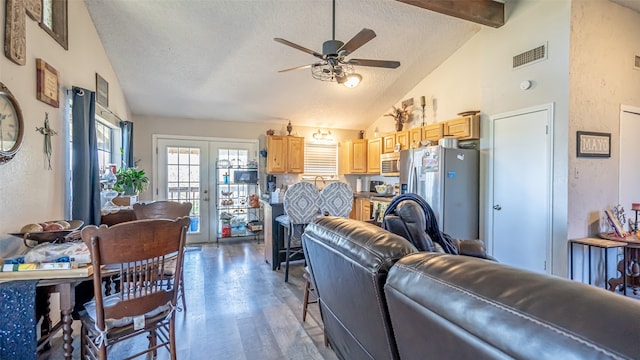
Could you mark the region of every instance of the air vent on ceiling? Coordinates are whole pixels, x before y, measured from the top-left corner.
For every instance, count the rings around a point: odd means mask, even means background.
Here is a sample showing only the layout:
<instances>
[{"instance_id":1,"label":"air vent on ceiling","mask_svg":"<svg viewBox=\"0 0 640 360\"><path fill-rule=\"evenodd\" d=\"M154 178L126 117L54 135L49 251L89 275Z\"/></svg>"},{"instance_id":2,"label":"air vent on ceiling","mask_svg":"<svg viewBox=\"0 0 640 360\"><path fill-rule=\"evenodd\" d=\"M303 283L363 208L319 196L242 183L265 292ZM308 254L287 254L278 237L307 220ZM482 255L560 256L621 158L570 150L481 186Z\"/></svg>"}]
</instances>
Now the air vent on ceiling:
<instances>
[{"instance_id":1,"label":"air vent on ceiling","mask_svg":"<svg viewBox=\"0 0 640 360\"><path fill-rule=\"evenodd\" d=\"M547 59L546 43L537 47L514 56L513 59L513 69L515 69L525 65L527 65Z\"/></svg>"},{"instance_id":2,"label":"air vent on ceiling","mask_svg":"<svg viewBox=\"0 0 640 360\"><path fill-rule=\"evenodd\" d=\"M635 56L634 65L634 69L639 70L640 70L640 56L636 55Z\"/></svg>"}]
</instances>

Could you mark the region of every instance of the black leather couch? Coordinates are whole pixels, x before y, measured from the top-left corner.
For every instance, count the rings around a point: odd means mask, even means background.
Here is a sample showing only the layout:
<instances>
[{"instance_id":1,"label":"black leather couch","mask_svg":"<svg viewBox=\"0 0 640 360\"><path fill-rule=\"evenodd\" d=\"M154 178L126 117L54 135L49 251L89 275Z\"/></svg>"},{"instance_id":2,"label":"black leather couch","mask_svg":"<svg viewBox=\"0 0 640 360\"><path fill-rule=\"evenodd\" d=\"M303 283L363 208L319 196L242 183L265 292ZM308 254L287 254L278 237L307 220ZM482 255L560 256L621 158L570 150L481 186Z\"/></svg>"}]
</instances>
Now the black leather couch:
<instances>
[{"instance_id":1,"label":"black leather couch","mask_svg":"<svg viewBox=\"0 0 640 360\"><path fill-rule=\"evenodd\" d=\"M333 349L340 359L625 359L640 358L640 302L595 287L556 277L529 272L479 258L417 251L407 240L370 224L348 219L324 217L309 225L303 237L305 249L318 294L326 335Z\"/></svg>"}]
</instances>

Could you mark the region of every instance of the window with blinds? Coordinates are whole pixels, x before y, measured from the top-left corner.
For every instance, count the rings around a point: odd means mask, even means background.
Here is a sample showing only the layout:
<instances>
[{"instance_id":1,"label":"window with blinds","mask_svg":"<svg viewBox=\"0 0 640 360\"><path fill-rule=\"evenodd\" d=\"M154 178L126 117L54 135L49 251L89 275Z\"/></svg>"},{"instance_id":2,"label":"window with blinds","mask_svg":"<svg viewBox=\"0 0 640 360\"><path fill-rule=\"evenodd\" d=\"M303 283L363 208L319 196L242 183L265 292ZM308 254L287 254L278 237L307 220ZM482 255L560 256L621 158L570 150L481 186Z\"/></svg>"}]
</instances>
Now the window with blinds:
<instances>
[{"instance_id":1,"label":"window with blinds","mask_svg":"<svg viewBox=\"0 0 640 360\"><path fill-rule=\"evenodd\" d=\"M314 143L305 143L304 156L304 168L305 170L304 175L315 176L319 175L327 177L337 177L338 152L337 143L328 144Z\"/></svg>"}]
</instances>

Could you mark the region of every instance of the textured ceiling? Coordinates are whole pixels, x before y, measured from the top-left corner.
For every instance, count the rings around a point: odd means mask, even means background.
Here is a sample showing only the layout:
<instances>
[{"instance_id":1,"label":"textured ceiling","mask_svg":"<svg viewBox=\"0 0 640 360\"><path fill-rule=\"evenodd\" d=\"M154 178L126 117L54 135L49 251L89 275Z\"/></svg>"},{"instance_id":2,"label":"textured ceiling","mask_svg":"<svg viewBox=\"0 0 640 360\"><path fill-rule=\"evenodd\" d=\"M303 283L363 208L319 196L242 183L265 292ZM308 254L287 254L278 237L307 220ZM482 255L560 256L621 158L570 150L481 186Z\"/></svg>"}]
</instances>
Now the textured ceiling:
<instances>
[{"instance_id":1,"label":"textured ceiling","mask_svg":"<svg viewBox=\"0 0 640 360\"><path fill-rule=\"evenodd\" d=\"M610 0L613 2L623 6L629 8L638 12L640 12L640 0Z\"/></svg>"},{"instance_id":2,"label":"textured ceiling","mask_svg":"<svg viewBox=\"0 0 640 360\"><path fill-rule=\"evenodd\" d=\"M332 3L327 0L86 0L86 4L122 87L133 114L138 115L253 122L290 120L300 125L350 129L363 129L384 113L479 30L479 25L391 0L336 0L336 39L346 42L363 28L373 29L378 36L347 57L401 61L398 69L355 67L363 77L362 83L354 89L313 79L308 68L279 74L278 70L314 63L317 58L274 41L273 37L280 37L320 53L323 41L331 39Z\"/></svg>"}]
</instances>

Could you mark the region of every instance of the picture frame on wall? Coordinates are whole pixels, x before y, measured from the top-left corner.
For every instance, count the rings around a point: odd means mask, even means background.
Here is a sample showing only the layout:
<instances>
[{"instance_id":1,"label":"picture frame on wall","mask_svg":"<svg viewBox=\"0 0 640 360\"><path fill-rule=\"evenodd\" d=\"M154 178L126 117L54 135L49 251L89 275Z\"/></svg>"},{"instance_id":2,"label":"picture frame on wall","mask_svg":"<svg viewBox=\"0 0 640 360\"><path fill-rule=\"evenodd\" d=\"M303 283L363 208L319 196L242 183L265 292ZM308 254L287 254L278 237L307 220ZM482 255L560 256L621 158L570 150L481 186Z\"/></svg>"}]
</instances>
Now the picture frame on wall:
<instances>
[{"instance_id":1,"label":"picture frame on wall","mask_svg":"<svg viewBox=\"0 0 640 360\"><path fill-rule=\"evenodd\" d=\"M96 102L108 109L109 101L109 86L108 82L97 73L96 74Z\"/></svg>"},{"instance_id":2,"label":"picture frame on wall","mask_svg":"<svg viewBox=\"0 0 640 360\"><path fill-rule=\"evenodd\" d=\"M57 70L43 60L38 58L36 61L37 83L36 87L37 91L36 95L37 99L57 108L59 107L59 74Z\"/></svg>"},{"instance_id":3,"label":"picture frame on wall","mask_svg":"<svg viewBox=\"0 0 640 360\"><path fill-rule=\"evenodd\" d=\"M46 32L66 50L68 50L68 7L67 0L42 0L42 13L40 22L40 27Z\"/></svg>"},{"instance_id":4,"label":"picture frame on wall","mask_svg":"<svg viewBox=\"0 0 640 360\"><path fill-rule=\"evenodd\" d=\"M607 133L582 131L577 131L577 157L590 157L609 158L611 155L611 134Z\"/></svg>"}]
</instances>

